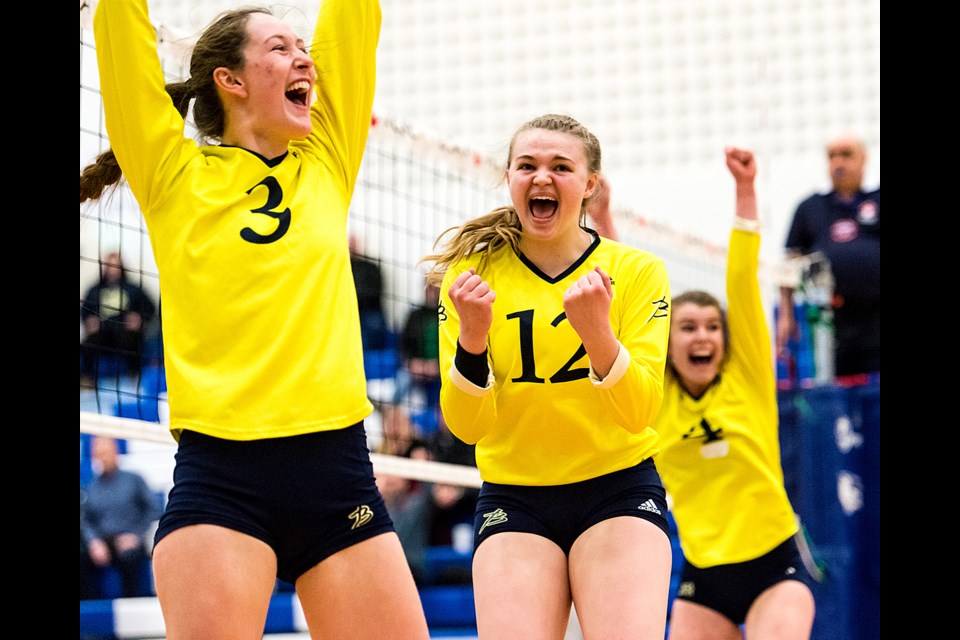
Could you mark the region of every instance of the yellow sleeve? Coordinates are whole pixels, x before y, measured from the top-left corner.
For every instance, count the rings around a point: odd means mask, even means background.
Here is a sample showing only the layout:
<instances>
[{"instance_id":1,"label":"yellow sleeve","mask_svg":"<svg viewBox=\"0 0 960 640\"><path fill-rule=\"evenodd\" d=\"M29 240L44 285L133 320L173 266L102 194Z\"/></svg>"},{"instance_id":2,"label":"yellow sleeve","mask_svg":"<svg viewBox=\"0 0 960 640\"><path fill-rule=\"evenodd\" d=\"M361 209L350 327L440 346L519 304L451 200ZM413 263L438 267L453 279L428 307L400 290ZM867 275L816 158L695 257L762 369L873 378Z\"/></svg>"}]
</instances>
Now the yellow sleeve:
<instances>
[{"instance_id":1,"label":"yellow sleeve","mask_svg":"<svg viewBox=\"0 0 960 640\"><path fill-rule=\"evenodd\" d=\"M726 289L731 342L739 352L737 360L744 368L744 374L760 389L767 391L764 397L776 397L772 341L764 310L758 276L761 234L745 230L735 229L731 232L726 275Z\"/></svg>"},{"instance_id":2,"label":"yellow sleeve","mask_svg":"<svg viewBox=\"0 0 960 640\"><path fill-rule=\"evenodd\" d=\"M166 82L158 57L155 29L150 21L146 0L99 0L94 17L94 34L106 128L111 145L125 177L142 209L149 209L162 196L161 189L171 181L170 176L176 173L189 156L198 153L197 144L184 136L184 122L165 89Z\"/></svg>"},{"instance_id":3,"label":"yellow sleeve","mask_svg":"<svg viewBox=\"0 0 960 640\"><path fill-rule=\"evenodd\" d=\"M630 361L618 380L613 372L601 383L596 383L601 399L621 427L634 434L640 433L652 424L658 413L663 399L664 378L670 322L670 295L668 274L662 260L650 258L631 277L617 287L617 292L629 298L620 304L623 311L618 338Z\"/></svg>"},{"instance_id":4,"label":"yellow sleeve","mask_svg":"<svg viewBox=\"0 0 960 640\"><path fill-rule=\"evenodd\" d=\"M496 421L497 414L493 386L492 373L485 388L478 387L465 378L456 370L455 363L460 323L458 315L449 298L448 291L455 278L472 265L461 263L448 269L441 286L439 316L441 392L440 397L440 406L448 427L453 434L468 444L474 444L490 431Z\"/></svg>"},{"instance_id":5,"label":"yellow sleeve","mask_svg":"<svg viewBox=\"0 0 960 640\"><path fill-rule=\"evenodd\" d=\"M317 70L316 90L318 98L312 109L313 128L307 144L323 148L321 152L333 156L332 162L343 169L347 193L352 194L363 156L370 126L376 79L376 54L380 33L382 17L379 0L322 0L312 43L308 45Z\"/></svg>"}]
</instances>

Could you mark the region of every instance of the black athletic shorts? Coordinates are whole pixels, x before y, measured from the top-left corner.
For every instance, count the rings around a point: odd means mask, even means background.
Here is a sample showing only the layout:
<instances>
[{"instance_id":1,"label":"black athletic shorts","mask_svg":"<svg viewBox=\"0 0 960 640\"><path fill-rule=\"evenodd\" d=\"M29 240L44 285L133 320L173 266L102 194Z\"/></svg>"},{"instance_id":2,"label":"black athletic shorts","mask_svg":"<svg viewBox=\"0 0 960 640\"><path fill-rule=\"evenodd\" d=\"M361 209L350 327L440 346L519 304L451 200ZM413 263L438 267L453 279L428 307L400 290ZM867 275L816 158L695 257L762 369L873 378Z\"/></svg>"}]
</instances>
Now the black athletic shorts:
<instances>
[{"instance_id":1,"label":"black athletic shorts","mask_svg":"<svg viewBox=\"0 0 960 640\"><path fill-rule=\"evenodd\" d=\"M803 563L794 537L791 537L768 553L753 560L705 568L698 568L685 561L676 598L694 602L712 609L727 617L738 626L744 623L749 609L758 596L769 587L786 580L799 580L811 586L812 579Z\"/></svg>"},{"instance_id":2,"label":"black athletic shorts","mask_svg":"<svg viewBox=\"0 0 960 640\"><path fill-rule=\"evenodd\" d=\"M474 523L475 549L489 536L508 531L532 533L553 540L567 555L578 536L601 521L620 516L638 517L654 523L669 537L665 492L653 460L647 459L633 467L576 483L547 486L530 486L508 485L483 482L477 504Z\"/></svg>"},{"instance_id":3,"label":"black athletic shorts","mask_svg":"<svg viewBox=\"0 0 960 640\"><path fill-rule=\"evenodd\" d=\"M292 584L305 572L332 554L365 540L394 529L376 484L364 427L361 422L347 428L288 437L245 441L226 440L187 430L180 437L174 472L174 484L155 536L155 544L168 534L182 527L197 524L218 525L250 535L267 543L277 554L278 578Z\"/></svg>"}]
</instances>

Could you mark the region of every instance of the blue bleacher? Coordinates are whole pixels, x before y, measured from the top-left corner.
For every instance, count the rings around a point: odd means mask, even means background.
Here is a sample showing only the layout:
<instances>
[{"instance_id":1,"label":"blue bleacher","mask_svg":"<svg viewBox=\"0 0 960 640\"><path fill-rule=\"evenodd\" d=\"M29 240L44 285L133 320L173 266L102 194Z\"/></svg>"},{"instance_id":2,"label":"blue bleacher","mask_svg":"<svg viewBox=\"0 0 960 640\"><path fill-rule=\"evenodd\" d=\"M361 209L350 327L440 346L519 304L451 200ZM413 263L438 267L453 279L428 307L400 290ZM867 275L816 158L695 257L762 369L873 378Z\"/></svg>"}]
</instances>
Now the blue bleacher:
<instances>
[{"instance_id":1,"label":"blue bleacher","mask_svg":"<svg viewBox=\"0 0 960 640\"><path fill-rule=\"evenodd\" d=\"M154 422L160 422L159 407L159 402L167 390L165 372L163 366L146 366L141 371L135 394L124 394L120 396L116 409L116 416Z\"/></svg>"},{"instance_id":2,"label":"blue bleacher","mask_svg":"<svg viewBox=\"0 0 960 640\"><path fill-rule=\"evenodd\" d=\"M98 568L101 593L102 599L109 600L117 599L122 597L122 586L120 574L117 570L112 567L108 566ZM145 559L141 571L146 583L151 585L151 593L146 595L155 595L155 591L152 586L153 584L153 577L151 563L149 559Z\"/></svg>"},{"instance_id":3,"label":"blue bleacher","mask_svg":"<svg viewBox=\"0 0 960 640\"><path fill-rule=\"evenodd\" d=\"M399 365L399 358L395 346L391 345L386 348L378 350L364 351L364 364L365 374L367 379L394 379Z\"/></svg>"}]
</instances>

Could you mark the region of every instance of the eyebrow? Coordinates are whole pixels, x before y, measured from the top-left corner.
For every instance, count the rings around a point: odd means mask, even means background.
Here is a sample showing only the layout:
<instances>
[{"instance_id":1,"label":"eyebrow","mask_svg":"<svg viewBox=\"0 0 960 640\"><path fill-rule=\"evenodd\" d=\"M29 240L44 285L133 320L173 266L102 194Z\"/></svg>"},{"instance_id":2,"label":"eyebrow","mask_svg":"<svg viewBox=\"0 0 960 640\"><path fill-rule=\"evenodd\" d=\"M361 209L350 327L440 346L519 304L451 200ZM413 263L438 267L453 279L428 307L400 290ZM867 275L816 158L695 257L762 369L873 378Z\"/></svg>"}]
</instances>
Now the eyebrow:
<instances>
[{"instance_id":1,"label":"eyebrow","mask_svg":"<svg viewBox=\"0 0 960 640\"><path fill-rule=\"evenodd\" d=\"M569 162L574 162L574 160L565 156L557 155L552 158L552 160L559 160ZM523 155L519 155L515 157L515 160L527 159L528 160L535 160L535 157L530 155L525 154Z\"/></svg>"},{"instance_id":2,"label":"eyebrow","mask_svg":"<svg viewBox=\"0 0 960 640\"><path fill-rule=\"evenodd\" d=\"M272 34L264 39L264 42L267 43L274 39L278 39L285 43L288 42L288 38L282 34ZM296 37L293 43L297 46L304 46L305 42L302 38Z\"/></svg>"}]
</instances>

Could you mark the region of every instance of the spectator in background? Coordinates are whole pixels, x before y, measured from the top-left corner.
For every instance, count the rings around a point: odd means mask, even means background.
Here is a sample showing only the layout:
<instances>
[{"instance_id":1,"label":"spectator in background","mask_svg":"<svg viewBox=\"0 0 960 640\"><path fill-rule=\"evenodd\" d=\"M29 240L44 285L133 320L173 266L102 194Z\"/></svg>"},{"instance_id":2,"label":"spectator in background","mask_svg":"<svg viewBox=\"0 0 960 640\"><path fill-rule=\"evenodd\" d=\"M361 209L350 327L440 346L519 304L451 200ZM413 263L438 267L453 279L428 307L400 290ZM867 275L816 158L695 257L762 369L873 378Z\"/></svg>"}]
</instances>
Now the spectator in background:
<instances>
[{"instance_id":1,"label":"spectator in background","mask_svg":"<svg viewBox=\"0 0 960 640\"><path fill-rule=\"evenodd\" d=\"M145 570L148 557L145 537L160 516L160 510L155 494L151 491L143 477L137 473L119 468L119 455L117 441L108 437L94 437L91 444L91 453L97 474L81 494L81 541L85 543L90 562L97 567L114 566L120 575L123 597L140 597L152 595L152 587L146 580L150 573ZM81 555L81 598L84 594L83 575L85 560ZM87 589L89 595L93 590Z\"/></svg>"},{"instance_id":2,"label":"spectator in background","mask_svg":"<svg viewBox=\"0 0 960 640\"><path fill-rule=\"evenodd\" d=\"M453 542L453 527L466 523L471 528L478 492L475 488L452 484L419 481L388 474L377 474L378 484L396 528L412 571L418 584L423 584L427 546L451 546ZM420 437L405 416L405 408L401 406L389 406L385 410L385 439L377 452L420 460L429 460L476 467L474 447L456 438L446 427L441 415L438 430L428 437ZM441 584L468 584L472 582L469 567L450 566L439 569L431 581Z\"/></svg>"},{"instance_id":3,"label":"spectator in background","mask_svg":"<svg viewBox=\"0 0 960 640\"><path fill-rule=\"evenodd\" d=\"M423 585L426 557L426 549L430 542L430 529L432 505L431 484L386 473L377 473L377 484L393 522L415 581L419 585ZM409 441L403 451L398 454L409 459L428 460L432 458L426 442L417 438Z\"/></svg>"},{"instance_id":4,"label":"spectator in background","mask_svg":"<svg viewBox=\"0 0 960 640\"><path fill-rule=\"evenodd\" d=\"M351 268L356 291L360 320L362 345L365 351L384 349L388 345L387 338L389 331L382 305L383 287L383 279L380 264L364 255L361 245L361 241L358 235L351 233L349 237L349 247Z\"/></svg>"},{"instance_id":5,"label":"spectator in background","mask_svg":"<svg viewBox=\"0 0 960 640\"><path fill-rule=\"evenodd\" d=\"M455 484L433 483L430 488L432 502L429 544L436 546L450 546L454 544L454 528L465 523L472 529L479 489ZM442 414L438 411L438 428L428 439L431 458L444 463L476 467L475 445L469 445L452 434L447 426ZM469 568L462 570L455 566L444 569L434 578L438 583L449 584L472 584L472 576Z\"/></svg>"},{"instance_id":6,"label":"spectator in background","mask_svg":"<svg viewBox=\"0 0 960 640\"><path fill-rule=\"evenodd\" d=\"M440 380L438 318L439 288L436 284L426 283L423 302L410 310L405 320L398 346L400 361L400 366L396 378L396 393L394 399L395 404L410 404L414 393L422 394L422 402L418 402L417 406L411 406L411 412L420 409L436 410L439 402Z\"/></svg>"},{"instance_id":7,"label":"spectator in background","mask_svg":"<svg viewBox=\"0 0 960 640\"><path fill-rule=\"evenodd\" d=\"M82 481L80 491L80 600L98 599L100 595L99 572L90 555L87 541L84 531L84 506L86 499L86 494Z\"/></svg>"},{"instance_id":8,"label":"spectator in background","mask_svg":"<svg viewBox=\"0 0 960 640\"><path fill-rule=\"evenodd\" d=\"M103 258L100 281L88 290L81 301L80 312L85 334L80 346L81 374L85 379L94 380L98 374L101 358L108 356L122 360L127 375L137 375L140 370L145 334L154 316L156 307L153 301L141 287L127 279L120 252L111 252Z\"/></svg>"},{"instance_id":9,"label":"spectator in background","mask_svg":"<svg viewBox=\"0 0 960 640\"><path fill-rule=\"evenodd\" d=\"M827 143L828 168L833 187L830 192L812 195L800 203L795 212L786 240L787 258L819 251L826 257L832 270L835 286L832 303L835 334L835 372L838 379L880 371L880 188L865 192L862 186L867 154L864 142L852 134L842 134ZM780 310L788 310L778 315L776 341L779 352L797 332L792 288L781 288Z\"/></svg>"},{"instance_id":10,"label":"spectator in background","mask_svg":"<svg viewBox=\"0 0 960 640\"><path fill-rule=\"evenodd\" d=\"M418 428L411 420L407 408L401 405L385 404L379 408L382 417L381 426L381 439L373 448L379 453L387 455L395 455L400 456L405 455L414 440L419 439L420 435Z\"/></svg>"}]
</instances>

